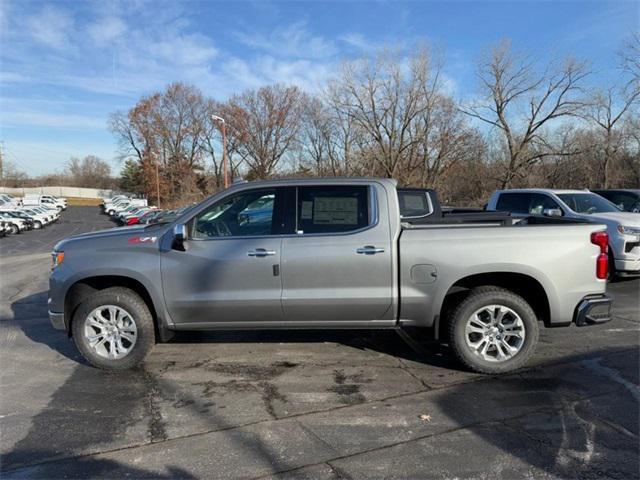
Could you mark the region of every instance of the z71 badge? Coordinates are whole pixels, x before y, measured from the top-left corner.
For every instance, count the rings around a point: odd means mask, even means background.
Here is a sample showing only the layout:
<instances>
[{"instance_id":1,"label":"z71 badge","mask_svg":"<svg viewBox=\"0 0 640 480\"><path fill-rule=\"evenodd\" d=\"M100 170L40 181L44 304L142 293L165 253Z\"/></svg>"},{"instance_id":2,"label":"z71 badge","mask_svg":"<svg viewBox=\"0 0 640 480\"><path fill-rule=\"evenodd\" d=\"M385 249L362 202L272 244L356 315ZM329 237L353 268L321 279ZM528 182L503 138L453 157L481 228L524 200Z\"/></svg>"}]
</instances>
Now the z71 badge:
<instances>
[{"instance_id":1,"label":"z71 badge","mask_svg":"<svg viewBox=\"0 0 640 480\"><path fill-rule=\"evenodd\" d=\"M128 239L128 243L132 244L151 243L155 243L158 237L154 236L144 236L142 237L132 237Z\"/></svg>"}]
</instances>

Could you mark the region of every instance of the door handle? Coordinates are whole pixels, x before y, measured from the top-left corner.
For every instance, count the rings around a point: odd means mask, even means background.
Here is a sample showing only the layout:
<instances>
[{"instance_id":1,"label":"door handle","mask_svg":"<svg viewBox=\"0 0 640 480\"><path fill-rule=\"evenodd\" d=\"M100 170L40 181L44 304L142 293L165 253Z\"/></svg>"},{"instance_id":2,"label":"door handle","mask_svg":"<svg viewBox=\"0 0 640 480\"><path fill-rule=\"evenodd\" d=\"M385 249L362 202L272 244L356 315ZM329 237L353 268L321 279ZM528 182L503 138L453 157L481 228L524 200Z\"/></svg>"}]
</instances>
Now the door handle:
<instances>
[{"instance_id":1,"label":"door handle","mask_svg":"<svg viewBox=\"0 0 640 480\"><path fill-rule=\"evenodd\" d=\"M373 255L378 253L382 253L386 250L383 248L372 246L363 246L365 247L357 248L356 252L359 254L369 255Z\"/></svg>"},{"instance_id":2,"label":"door handle","mask_svg":"<svg viewBox=\"0 0 640 480\"><path fill-rule=\"evenodd\" d=\"M249 250L247 253L248 256L253 257L261 257L272 256L276 254L277 253L273 250L267 250L263 248L258 248L254 250Z\"/></svg>"}]
</instances>

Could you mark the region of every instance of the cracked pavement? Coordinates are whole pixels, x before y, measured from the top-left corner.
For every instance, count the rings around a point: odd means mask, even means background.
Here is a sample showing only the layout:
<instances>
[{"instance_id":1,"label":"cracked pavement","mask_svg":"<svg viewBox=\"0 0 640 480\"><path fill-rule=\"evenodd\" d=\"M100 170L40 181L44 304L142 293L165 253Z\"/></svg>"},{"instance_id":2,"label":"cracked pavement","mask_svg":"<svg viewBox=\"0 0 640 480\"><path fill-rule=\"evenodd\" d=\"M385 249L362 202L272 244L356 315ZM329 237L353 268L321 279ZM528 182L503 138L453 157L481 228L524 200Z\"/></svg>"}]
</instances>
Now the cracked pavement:
<instances>
[{"instance_id":1,"label":"cracked pavement","mask_svg":"<svg viewBox=\"0 0 640 480\"><path fill-rule=\"evenodd\" d=\"M57 240L73 233L112 226L96 207L69 207L57 225L0 240L0 453L2 478L404 478L637 478L639 474L639 411L640 280L614 282L609 288L615 299L615 320L590 328L542 329L537 353L526 368L509 376L489 377L466 372L447 355L446 348L431 347L415 351L392 331L186 332L178 334L170 343L157 345L142 369L113 375L88 367L64 333L51 329L46 313L46 294L51 248Z\"/></svg>"}]
</instances>

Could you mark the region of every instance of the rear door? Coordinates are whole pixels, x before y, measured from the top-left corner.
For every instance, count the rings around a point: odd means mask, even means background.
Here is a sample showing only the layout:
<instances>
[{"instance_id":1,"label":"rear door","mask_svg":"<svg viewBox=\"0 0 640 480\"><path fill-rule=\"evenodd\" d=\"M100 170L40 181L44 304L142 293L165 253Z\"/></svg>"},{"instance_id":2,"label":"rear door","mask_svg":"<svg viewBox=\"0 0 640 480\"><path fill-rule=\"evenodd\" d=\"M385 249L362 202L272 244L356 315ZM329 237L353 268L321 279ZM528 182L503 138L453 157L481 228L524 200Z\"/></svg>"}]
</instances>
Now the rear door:
<instances>
[{"instance_id":1,"label":"rear door","mask_svg":"<svg viewBox=\"0 0 640 480\"><path fill-rule=\"evenodd\" d=\"M384 190L377 191L374 185L355 183L351 185L302 186L297 188L295 207L296 235L283 237L283 260L282 264L283 294L282 299L286 321L358 321L391 319L393 315L392 308L392 257L389 218Z\"/></svg>"}]
</instances>

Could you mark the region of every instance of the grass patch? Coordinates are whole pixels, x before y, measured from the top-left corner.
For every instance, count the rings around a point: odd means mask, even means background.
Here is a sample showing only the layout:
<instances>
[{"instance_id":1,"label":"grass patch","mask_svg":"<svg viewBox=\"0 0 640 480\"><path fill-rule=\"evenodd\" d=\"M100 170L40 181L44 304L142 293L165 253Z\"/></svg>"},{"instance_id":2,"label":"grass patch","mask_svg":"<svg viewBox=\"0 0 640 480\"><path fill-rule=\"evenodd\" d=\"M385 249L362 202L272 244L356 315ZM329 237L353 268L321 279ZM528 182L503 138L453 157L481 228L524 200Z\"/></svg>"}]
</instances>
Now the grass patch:
<instances>
[{"instance_id":1,"label":"grass patch","mask_svg":"<svg viewBox=\"0 0 640 480\"><path fill-rule=\"evenodd\" d=\"M81 198L77 197L66 197L68 206L98 206L102 204L102 199Z\"/></svg>"}]
</instances>

